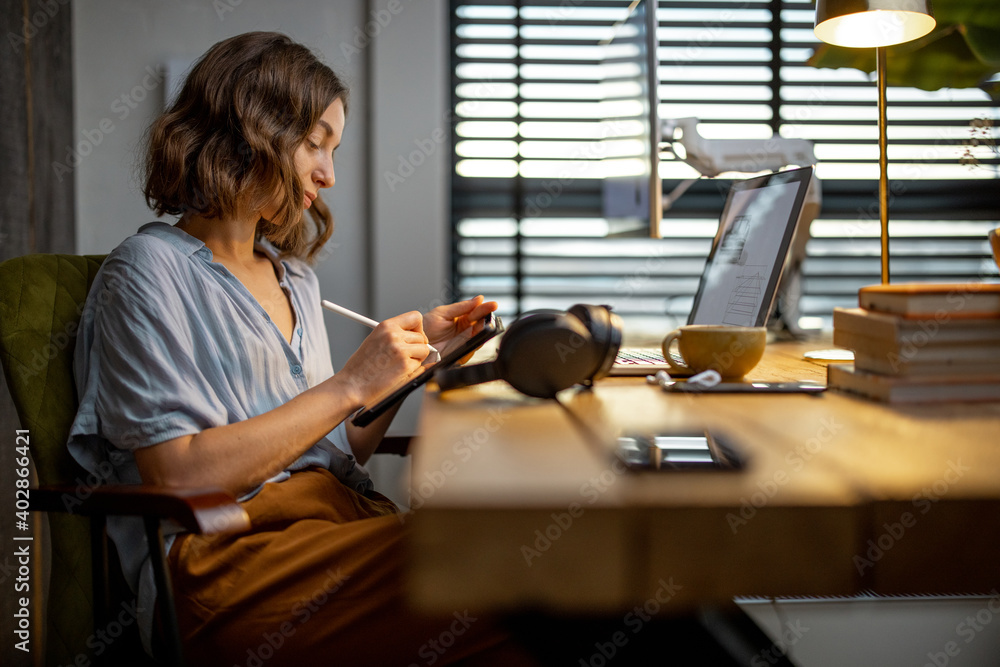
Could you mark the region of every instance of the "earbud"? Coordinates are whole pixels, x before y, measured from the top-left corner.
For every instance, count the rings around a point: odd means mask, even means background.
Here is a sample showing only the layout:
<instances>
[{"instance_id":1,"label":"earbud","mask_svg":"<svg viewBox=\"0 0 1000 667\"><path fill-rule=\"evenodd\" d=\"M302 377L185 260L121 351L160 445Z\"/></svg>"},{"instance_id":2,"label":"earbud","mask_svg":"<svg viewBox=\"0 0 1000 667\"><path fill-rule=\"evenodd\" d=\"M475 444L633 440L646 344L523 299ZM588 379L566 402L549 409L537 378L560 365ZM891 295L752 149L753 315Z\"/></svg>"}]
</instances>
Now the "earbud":
<instances>
[{"instance_id":1,"label":"earbud","mask_svg":"<svg viewBox=\"0 0 1000 667\"><path fill-rule=\"evenodd\" d=\"M439 371L434 377L442 391L502 378L521 393L540 398L552 398L560 391L577 384L589 384L607 374L621 345L622 333L621 318L607 307L578 304L566 311L538 310L525 313L510 325L501 339L496 360L489 362Z\"/></svg>"}]
</instances>

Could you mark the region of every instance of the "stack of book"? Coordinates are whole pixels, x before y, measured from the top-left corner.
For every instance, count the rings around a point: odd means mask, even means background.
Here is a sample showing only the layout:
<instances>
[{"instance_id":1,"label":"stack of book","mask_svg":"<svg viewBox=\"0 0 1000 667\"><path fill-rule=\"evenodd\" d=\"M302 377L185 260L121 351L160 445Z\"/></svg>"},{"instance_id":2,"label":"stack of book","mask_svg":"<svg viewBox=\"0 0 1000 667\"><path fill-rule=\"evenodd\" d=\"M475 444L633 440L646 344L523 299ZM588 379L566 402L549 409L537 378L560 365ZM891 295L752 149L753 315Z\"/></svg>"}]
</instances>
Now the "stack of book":
<instances>
[{"instance_id":1,"label":"stack of book","mask_svg":"<svg viewBox=\"0 0 1000 667\"><path fill-rule=\"evenodd\" d=\"M965 283L961 284L893 284L864 287L859 292L859 308L835 308L833 343L854 351L855 364L831 364L828 368L828 385L882 401L896 403L1000 400L1000 284Z\"/></svg>"}]
</instances>

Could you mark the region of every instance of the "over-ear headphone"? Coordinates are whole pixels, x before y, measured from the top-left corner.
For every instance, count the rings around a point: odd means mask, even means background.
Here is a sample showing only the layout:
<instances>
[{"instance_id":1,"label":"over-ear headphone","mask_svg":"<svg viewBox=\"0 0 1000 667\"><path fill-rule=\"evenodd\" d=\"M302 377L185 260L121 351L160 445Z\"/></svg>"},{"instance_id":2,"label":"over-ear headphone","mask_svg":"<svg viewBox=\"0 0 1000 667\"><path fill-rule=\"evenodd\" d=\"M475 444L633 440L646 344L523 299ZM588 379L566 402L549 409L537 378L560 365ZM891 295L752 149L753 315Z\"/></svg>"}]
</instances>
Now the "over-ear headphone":
<instances>
[{"instance_id":1,"label":"over-ear headphone","mask_svg":"<svg viewBox=\"0 0 1000 667\"><path fill-rule=\"evenodd\" d=\"M439 371L434 378L443 391L502 378L519 391L532 397L553 398L559 391L580 383L588 384L608 374L622 341L622 320L609 307L578 304L566 311L538 310L525 313L509 326L500 341L496 359L489 362Z\"/></svg>"}]
</instances>

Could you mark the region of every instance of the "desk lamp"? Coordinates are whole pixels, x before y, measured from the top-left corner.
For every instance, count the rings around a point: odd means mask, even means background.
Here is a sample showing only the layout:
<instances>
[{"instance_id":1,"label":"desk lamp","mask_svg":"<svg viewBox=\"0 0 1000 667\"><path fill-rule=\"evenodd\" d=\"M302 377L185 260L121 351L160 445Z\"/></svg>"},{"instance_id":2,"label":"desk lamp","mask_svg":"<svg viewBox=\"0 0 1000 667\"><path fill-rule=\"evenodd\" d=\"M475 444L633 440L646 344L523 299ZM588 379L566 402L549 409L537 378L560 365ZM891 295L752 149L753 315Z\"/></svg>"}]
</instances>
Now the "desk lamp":
<instances>
[{"instance_id":1,"label":"desk lamp","mask_svg":"<svg viewBox=\"0 0 1000 667\"><path fill-rule=\"evenodd\" d=\"M887 146L886 133L886 47L918 39L934 29L936 22L931 13L930 0L817 0L816 16L814 32L820 40L837 46L859 48L876 48L879 144L879 201L881 232L881 282L886 285L889 281Z\"/></svg>"}]
</instances>

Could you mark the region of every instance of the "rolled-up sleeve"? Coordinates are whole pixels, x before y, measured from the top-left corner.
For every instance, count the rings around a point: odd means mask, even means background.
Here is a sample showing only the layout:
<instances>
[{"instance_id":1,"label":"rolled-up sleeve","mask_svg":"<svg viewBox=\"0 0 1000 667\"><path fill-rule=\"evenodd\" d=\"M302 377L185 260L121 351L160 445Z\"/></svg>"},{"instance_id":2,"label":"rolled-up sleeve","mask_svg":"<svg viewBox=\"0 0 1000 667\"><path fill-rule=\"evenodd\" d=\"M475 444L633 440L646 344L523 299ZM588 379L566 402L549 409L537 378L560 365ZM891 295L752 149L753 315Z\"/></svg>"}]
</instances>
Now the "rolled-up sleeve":
<instances>
[{"instance_id":1,"label":"rolled-up sleeve","mask_svg":"<svg viewBox=\"0 0 1000 667\"><path fill-rule=\"evenodd\" d=\"M107 269L101 287L101 307L95 314L91 355L100 362L91 366L97 374L94 410L101 435L118 448L129 450L154 444L185 435L195 434L213 426L227 423L227 411L213 389L213 381L204 374L207 369L200 368L193 347L189 321L183 308L178 308L170 301L179 297L175 290L158 290L152 285L145 284L147 277L126 272L123 264L113 262ZM162 300L154 304L148 295L162 294Z\"/></svg>"}]
</instances>

